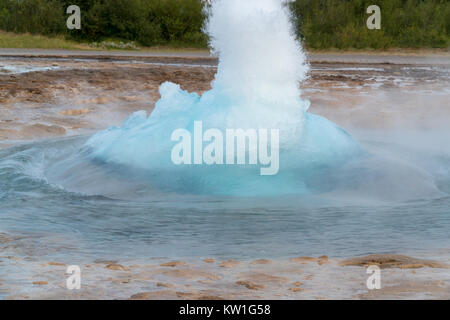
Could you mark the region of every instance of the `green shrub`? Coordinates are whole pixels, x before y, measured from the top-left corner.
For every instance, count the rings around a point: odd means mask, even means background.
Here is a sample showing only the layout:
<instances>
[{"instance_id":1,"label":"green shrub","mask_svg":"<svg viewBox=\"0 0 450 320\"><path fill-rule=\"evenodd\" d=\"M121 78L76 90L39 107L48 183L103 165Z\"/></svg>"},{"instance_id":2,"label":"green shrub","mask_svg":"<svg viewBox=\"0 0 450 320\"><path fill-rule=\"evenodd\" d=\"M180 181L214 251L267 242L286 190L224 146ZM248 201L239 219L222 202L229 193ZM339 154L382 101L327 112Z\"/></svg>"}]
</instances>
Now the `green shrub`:
<instances>
[{"instance_id":1,"label":"green shrub","mask_svg":"<svg viewBox=\"0 0 450 320\"><path fill-rule=\"evenodd\" d=\"M312 48L323 49L332 47L341 48L377 48L400 47L448 47L450 43L450 1L446 0L355 0L351 1L341 0L298 0L290 4L293 14L296 31L300 39L305 40L307 45ZM373 4L378 5L381 9L381 30L367 30L366 21L369 16L366 12L367 7Z\"/></svg>"}]
</instances>

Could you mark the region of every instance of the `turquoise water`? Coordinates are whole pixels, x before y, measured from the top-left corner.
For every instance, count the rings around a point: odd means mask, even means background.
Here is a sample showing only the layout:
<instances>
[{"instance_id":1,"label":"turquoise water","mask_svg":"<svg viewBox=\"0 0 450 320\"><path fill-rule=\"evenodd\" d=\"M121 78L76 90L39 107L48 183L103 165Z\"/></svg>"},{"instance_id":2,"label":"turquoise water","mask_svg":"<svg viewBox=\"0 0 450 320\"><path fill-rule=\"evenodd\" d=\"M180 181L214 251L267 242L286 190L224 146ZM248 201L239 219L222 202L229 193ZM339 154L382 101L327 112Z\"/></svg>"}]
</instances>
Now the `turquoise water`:
<instances>
[{"instance_id":1,"label":"turquoise water","mask_svg":"<svg viewBox=\"0 0 450 320\"><path fill-rule=\"evenodd\" d=\"M304 255L327 255L341 257L378 252L409 252L422 249L448 248L450 243L450 155L432 135L427 143L423 134L421 144L410 134L405 134L406 140L393 141L392 134L370 134L371 140L361 137L361 144L369 155L340 164L339 168L318 170L305 181L311 191L307 194L288 194L273 196L240 196L196 194L164 191L151 184L151 177L116 165L94 161L85 155L82 147L89 137L75 137L25 144L0 151L0 230L16 240L15 255L37 260L57 258L64 261L99 259L151 258L156 257L186 258L210 256L228 258L277 258ZM440 134L442 144L447 136Z\"/></svg>"}]
</instances>

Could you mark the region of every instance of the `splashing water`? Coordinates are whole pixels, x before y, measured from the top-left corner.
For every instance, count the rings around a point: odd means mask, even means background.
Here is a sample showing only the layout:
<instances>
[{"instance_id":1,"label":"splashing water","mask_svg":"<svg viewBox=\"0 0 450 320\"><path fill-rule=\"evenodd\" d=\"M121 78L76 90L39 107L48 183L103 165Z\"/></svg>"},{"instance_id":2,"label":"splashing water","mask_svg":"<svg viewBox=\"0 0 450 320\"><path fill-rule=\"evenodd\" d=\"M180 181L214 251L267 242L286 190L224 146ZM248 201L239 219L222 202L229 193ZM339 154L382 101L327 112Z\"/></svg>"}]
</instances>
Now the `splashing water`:
<instances>
[{"instance_id":1,"label":"splashing water","mask_svg":"<svg viewBox=\"0 0 450 320\"><path fill-rule=\"evenodd\" d=\"M300 93L299 82L305 79L308 68L305 57L300 45L296 40L289 19L289 14L278 0L266 0L264 1L219 1L214 3L210 13L210 17L205 29L211 39L211 46L214 52L219 55L219 65L217 74L213 84L212 95L220 100L224 99L228 100L228 112L230 119L230 125L235 125L237 121L253 126L281 126L287 128L300 129L303 118L303 113L309 108L309 102L300 100Z\"/></svg>"},{"instance_id":2,"label":"splashing water","mask_svg":"<svg viewBox=\"0 0 450 320\"><path fill-rule=\"evenodd\" d=\"M326 171L358 153L359 147L346 132L324 118L308 113L309 101L301 100L300 82L305 79L308 68L303 51L293 32L288 9L278 0L218 0L208 10L209 17L204 30L209 34L213 51L219 55L218 70L211 90L201 95L184 91L177 84L166 82L159 87L161 98L155 105L155 109L148 118L144 111L136 112L127 119L120 128L114 127L93 136L85 145L85 151L91 159L135 170L140 170L139 176L146 175L153 186L161 190L186 193L227 194L240 194L309 193L308 180L314 175L326 176ZM279 155L280 169L276 176L261 177L256 166L249 165L231 166L175 166L171 160L171 149L175 143L170 140L172 131L182 128L192 132L194 121L202 120L204 128L231 129L278 129L280 137Z\"/></svg>"}]
</instances>

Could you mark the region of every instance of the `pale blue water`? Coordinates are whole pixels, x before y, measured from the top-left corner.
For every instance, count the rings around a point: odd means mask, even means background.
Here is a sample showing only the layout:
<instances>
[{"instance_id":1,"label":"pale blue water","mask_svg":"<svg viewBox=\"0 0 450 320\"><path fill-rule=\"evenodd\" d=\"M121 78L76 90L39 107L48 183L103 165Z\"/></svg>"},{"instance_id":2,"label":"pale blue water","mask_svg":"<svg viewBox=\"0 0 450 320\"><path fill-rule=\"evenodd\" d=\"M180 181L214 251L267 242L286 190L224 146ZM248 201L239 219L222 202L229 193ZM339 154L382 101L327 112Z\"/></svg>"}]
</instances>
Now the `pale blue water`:
<instances>
[{"instance_id":1,"label":"pale blue water","mask_svg":"<svg viewBox=\"0 0 450 320\"><path fill-rule=\"evenodd\" d=\"M253 197L200 195L162 192L149 185L149 177L115 166L89 160L80 150L88 137L67 138L26 144L0 151L0 230L15 238L14 247L15 255L40 260L84 261L95 259L112 259L165 257L178 258L207 257L240 258L277 258L304 255L352 256L377 252L396 252L401 253L424 249L448 248L450 244L450 157L447 149L424 142L419 146L415 143L391 142L390 134L377 136L371 134L371 140L362 140L362 145L372 156L361 162L342 165L332 173L326 171L326 176L316 175L308 181L311 186L322 186L309 194ZM407 134L408 141L418 141ZM446 135L438 135L443 143ZM431 136L429 141L436 141L436 136Z\"/></svg>"}]
</instances>

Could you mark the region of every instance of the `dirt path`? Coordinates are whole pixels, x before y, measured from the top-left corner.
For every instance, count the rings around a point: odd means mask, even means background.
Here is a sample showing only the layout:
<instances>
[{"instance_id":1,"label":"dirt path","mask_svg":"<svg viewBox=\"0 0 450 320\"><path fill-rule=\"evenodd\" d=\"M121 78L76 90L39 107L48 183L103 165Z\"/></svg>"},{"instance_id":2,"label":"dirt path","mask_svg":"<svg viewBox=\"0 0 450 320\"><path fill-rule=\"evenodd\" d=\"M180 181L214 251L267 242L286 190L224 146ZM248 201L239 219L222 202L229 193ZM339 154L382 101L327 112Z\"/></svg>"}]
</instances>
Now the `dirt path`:
<instances>
[{"instance_id":1,"label":"dirt path","mask_svg":"<svg viewBox=\"0 0 450 320\"><path fill-rule=\"evenodd\" d=\"M97 51L67 50L24 49L6 49L2 48L0 51L0 57L36 57L59 58L63 57L68 58L101 58L105 59L116 58L135 58L139 59L158 58L177 58L206 59L217 60L206 50L180 50L166 51L162 50L148 51ZM334 63L371 64L401 64L424 65L450 65L450 53L440 51L436 53L421 52L413 53L392 53L388 52L370 53L356 53L352 52L332 53L312 53L308 54L308 60L312 63Z\"/></svg>"}]
</instances>

